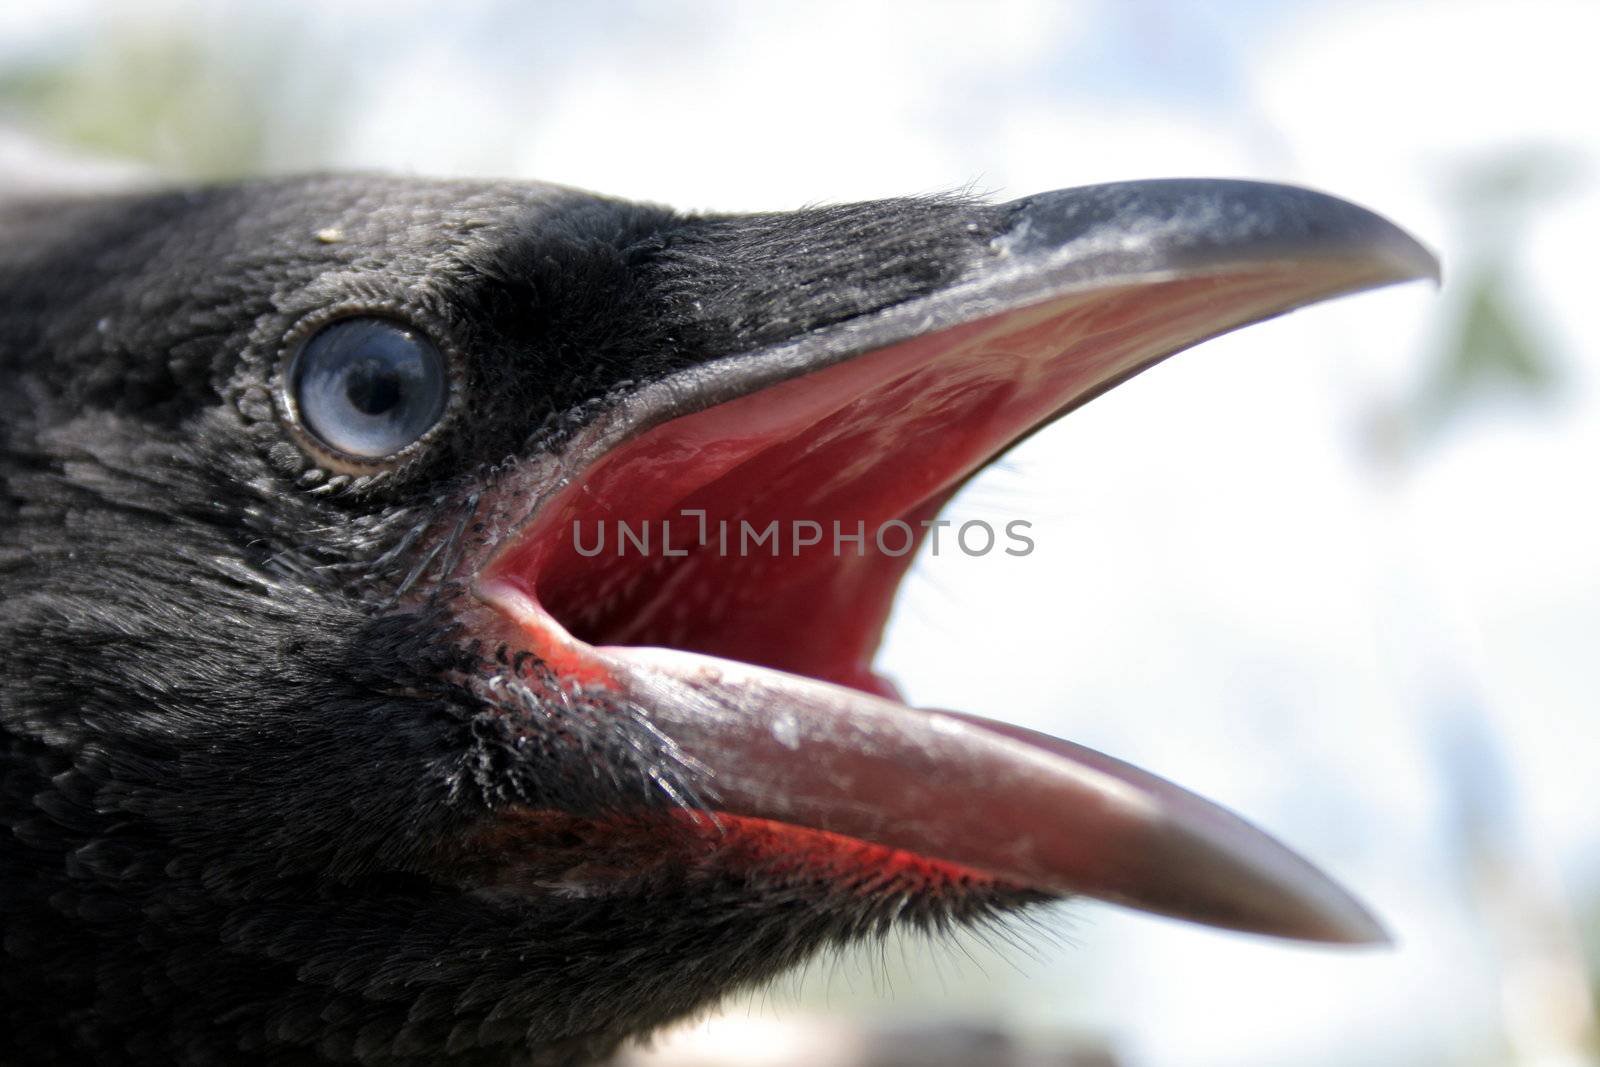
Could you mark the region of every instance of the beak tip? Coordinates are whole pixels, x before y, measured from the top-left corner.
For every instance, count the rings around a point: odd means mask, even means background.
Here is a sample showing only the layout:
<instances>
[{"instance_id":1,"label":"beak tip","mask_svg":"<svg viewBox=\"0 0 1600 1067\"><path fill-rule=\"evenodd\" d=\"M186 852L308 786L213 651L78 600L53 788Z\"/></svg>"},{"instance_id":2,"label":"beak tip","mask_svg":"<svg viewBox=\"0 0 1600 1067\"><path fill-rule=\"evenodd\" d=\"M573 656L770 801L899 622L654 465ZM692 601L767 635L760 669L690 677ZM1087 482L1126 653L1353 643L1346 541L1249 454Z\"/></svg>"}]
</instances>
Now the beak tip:
<instances>
[{"instance_id":1,"label":"beak tip","mask_svg":"<svg viewBox=\"0 0 1600 1067\"><path fill-rule=\"evenodd\" d=\"M1380 920L1352 897L1349 912L1342 920L1337 930L1337 935L1329 939L1329 943L1364 949L1391 949L1397 944L1394 936Z\"/></svg>"},{"instance_id":2,"label":"beak tip","mask_svg":"<svg viewBox=\"0 0 1600 1067\"><path fill-rule=\"evenodd\" d=\"M1152 775L1129 768L1122 773L1143 783L1157 816L1143 839L1146 851L1139 877L1128 886L1139 890L1142 899L1125 899L1134 906L1233 930L1306 943L1352 946L1383 946L1393 943L1388 931L1365 904L1326 872L1270 835L1235 814Z\"/></svg>"},{"instance_id":3,"label":"beak tip","mask_svg":"<svg viewBox=\"0 0 1600 1067\"><path fill-rule=\"evenodd\" d=\"M1333 946L1378 949L1394 946L1394 938L1382 922L1353 894L1324 874L1308 871L1296 877L1294 886L1283 886L1288 913L1282 928L1260 930L1295 940Z\"/></svg>"},{"instance_id":4,"label":"beak tip","mask_svg":"<svg viewBox=\"0 0 1600 1067\"><path fill-rule=\"evenodd\" d=\"M1389 282L1396 283L1415 281L1428 281L1437 289L1442 286L1443 278L1441 263L1437 255L1426 246L1406 232L1378 217L1373 216L1388 229L1383 242L1386 258L1392 266Z\"/></svg>"},{"instance_id":5,"label":"beak tip","mask_svg":"<svg viewBox=\"0 0 1600 1067\"><path fill-rule=\"evenodd\" d=\"M1331 948L1342 948L1366 950L1379 950L1394 947L1395 940L1389 931L1379 920L1353 899L1347 899L1337 915L1323 909L1306 918L1305 923L1279 931L1257 931L1292 941Z\"/></svg>"},{"instance_id":6,"label":"beak tip","mask_svg":"<svg viewBox=\"0 0 1600 1067\"><path fill-rule=\"evenodd\" d=\"M1402 228L1375 212L1333 196L1298 186L1227 179L1159 179L1092 186L1035 195L1009 204L1014 224L1002 244L1015 256L1036 262L1059 261L1062 280L1086 280L1122 274L1200 273L1274 263L1308 264L1332 261L1351 265L1356 269L1328 294L1423 279L1441 284L1439 258Z\"/></svg>"}]
</instances>

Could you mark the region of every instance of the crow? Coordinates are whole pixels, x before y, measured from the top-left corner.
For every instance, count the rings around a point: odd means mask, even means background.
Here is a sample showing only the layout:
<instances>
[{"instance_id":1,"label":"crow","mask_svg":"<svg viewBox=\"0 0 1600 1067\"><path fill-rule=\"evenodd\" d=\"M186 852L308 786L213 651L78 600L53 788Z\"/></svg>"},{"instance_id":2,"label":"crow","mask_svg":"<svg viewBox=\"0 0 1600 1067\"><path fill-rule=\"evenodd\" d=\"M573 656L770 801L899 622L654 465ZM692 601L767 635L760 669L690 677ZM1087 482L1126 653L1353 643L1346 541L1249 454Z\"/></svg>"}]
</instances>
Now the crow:
<instances>
[{"instance_id":1,"label":"crow","mask_svg":"<svg viewBox=\"0 0 1600 1067\"><path fill-rule=\"evenodd\" d=\"M1057 191L998 205L952 195L755 214L689 214L551 185L334 175L129 193L14 199L0 206L0 912L5 1064L583 1064L832 948L907 926L944 933L1075 894L1233 929L1322 942L1380 942L1378 922L1324 874L1231 813L1109 756L1009 725L903 704L871 663L897 587L918 547L940 537L966 551L1027 552L1026 529L952 528L938 513L965 480L1022 437L1181 348L1314 300L1437 273L1430 253L1388 221L1339 199L1289 186L1212 179L1129 182Z\"/></svg>"}]
</instances>

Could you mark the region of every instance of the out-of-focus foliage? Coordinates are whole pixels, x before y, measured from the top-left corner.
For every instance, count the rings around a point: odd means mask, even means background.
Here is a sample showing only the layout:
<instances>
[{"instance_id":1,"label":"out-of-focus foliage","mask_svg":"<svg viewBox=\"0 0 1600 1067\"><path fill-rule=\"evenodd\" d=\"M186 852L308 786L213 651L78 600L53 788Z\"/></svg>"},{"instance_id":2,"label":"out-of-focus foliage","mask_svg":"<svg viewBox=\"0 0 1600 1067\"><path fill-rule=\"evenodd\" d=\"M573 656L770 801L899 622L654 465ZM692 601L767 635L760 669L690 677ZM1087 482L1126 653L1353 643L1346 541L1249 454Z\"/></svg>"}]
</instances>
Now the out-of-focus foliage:
<instances>
[{"instance_id":1,"label":"out-of-focus foliage","mask_svg":"<svg viewBox=\"0 0 1600 1067\"><path fill-rule=\"evenodd\" d=\"M1548 156L1531 153L1497 161L1465 176L1457 196L1462 229L1469 236L1470 257L1451 265L1466 278L1460 288L1465 300L1422 405L1428 415L1441 420L1480 395L1507 394L1535 397L1552 396L1560 382L1555 357L1535 331L1524 303L1514 291L1518 283L1516 258L1530 215L1572 179L1571 166Z\"/></svg>"},{"instance_id":2,"label":"out-of-focus foliage","mask_svg":"<svg viewBox=\"0 0 1600 1067\"><path fill-rule=\"evenodd\" d=\"M100 155L142 162L167 175L206 179L237 177L295 165L313 165L325 154L331 110L285 107L309 95L335 100L337 93L316 93L316 86L299 85L297 94L286 94L293 42L266 22L259 33L206 37L184 24L161 24L127 17L110 20L81 51L46 52L0 67L0 112L50 140ZM304 65L295 65L296 80L305 76Z\"/></svg>"},{"instance_id":3,"label":"out-of-focus foliage","mask_svg":"<svg viewBox=\"0 0 1600 1067\"><path fill-rule=\"evenodd\" d=\"M1519 257L1526 240L1526 230L1541 206L1578 182L1577 169L1571 160L1530 150L1488 162L1459 175L1452 199L1462 250L1446 264L1450 295L1430 371L1415 394L1390 411L1377 411L1370 424L1377 456L1388 463L1416 459L1460 416L1484 404L1551 401L1559 395L1562 383L1561 356L1541 333L1531 312Z\"/></svg>"}]
</instances>

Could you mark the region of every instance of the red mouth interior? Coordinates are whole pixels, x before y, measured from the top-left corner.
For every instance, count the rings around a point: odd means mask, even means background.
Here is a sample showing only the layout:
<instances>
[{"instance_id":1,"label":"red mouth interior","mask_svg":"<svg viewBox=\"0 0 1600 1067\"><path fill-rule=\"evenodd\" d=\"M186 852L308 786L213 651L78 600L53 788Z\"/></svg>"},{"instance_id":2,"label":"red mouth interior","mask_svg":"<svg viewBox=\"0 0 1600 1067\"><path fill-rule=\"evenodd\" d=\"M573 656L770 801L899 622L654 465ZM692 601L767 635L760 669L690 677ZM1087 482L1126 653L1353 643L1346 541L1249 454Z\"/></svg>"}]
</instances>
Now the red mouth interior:
<instances>
[{"instance_id":1,"label":"red mouth interior","mask_svg":"<svg viewBox=\"0 0 1600 1067\"><path fill-rule=\"evenodd\" d=\"M509 811L504 820L488 825L454 861L475 883L530 890L556 882L569 886L612 886L631 880L706 868L720 874L828 882L863 895L915 888L921 892L999 885L1000 881L985 872L840 835L754 818L690 811L672 811L593 819L550 810Z\"/></svg>"},{"instance_id":2,"label":"red mouth interior","mask_svg":"<svg viewBox=\"0 0 1600 1067\"><path fill-rule=\"evenodd\" d=\"M1190 342L1288 306L1297 294L1278 271L1260 271L1126 286L1057 298L887 347L656 426L611 450L540 510L488 568L481 582L514 589L528 645L558 672L589 679L589 645L649 645L705 653L882 693L892 691L870 668L895 593L929 521L965 478L1029 430ZM1002 552L1005 517L997 517L994 549ZM776 522L775 540L751 542ZM821 541L799 546L796 531Z\"/></svg>"}]
</instances>

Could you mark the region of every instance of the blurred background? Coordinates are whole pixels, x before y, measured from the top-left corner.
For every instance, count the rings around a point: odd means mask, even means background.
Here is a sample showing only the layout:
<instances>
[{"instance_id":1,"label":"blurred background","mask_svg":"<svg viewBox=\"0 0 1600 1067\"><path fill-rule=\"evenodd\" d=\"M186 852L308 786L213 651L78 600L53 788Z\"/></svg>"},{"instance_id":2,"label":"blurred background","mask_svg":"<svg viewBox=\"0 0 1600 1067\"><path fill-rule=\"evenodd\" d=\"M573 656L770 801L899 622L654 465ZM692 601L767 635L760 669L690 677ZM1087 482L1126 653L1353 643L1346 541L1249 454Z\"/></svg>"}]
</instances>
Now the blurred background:
<instances>
[{"instance_id":1,"label":"blurred background","mask_svg":"<svg viewBox=\"0 0 1600 1067\"><path fill-rule=\"evenodd\" d=\"M1599 3L1105 1L949 3L409 2L9 0L0 5L0 184L46 183L47 156L69 156L81 180L192 179L332 168L547 179L693 209L759 209L968 187L1002 198L1109 179L1235 175L1308 184L1364 203L1408 227L1442 255L1446 282L1354 297L1225 337L1151 371L1031 440L953 503L956 519L1032 520L1034 555L925 558L909 579L881 661L911 698L1020 722L1121 755L1240 810L1355 887L1396 932L1393 951L1343 952L1293 947L1078 903L958 946L908 939L837 956L637 1055L637 1065L857 1067L903 1065L1600 1065L1596 990L1600 969L1600 342L1600 128Z\"/></svg>"}]
</instances>

